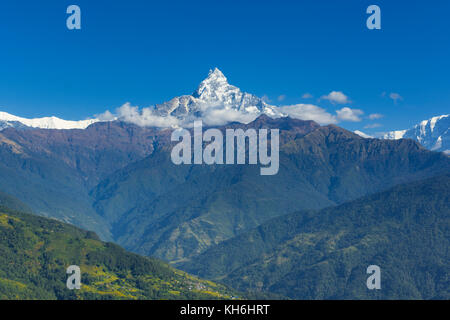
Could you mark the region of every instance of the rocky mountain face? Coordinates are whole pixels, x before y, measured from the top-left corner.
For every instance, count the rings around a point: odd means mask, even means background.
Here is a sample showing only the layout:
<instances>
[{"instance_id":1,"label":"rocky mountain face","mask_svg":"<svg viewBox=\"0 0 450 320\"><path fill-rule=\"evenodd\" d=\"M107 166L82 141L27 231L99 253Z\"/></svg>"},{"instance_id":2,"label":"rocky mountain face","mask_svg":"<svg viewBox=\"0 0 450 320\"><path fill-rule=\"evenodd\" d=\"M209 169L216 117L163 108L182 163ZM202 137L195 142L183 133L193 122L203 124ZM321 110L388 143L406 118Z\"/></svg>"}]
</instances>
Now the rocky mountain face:
<instances>
[{"instance_id":1,"label":"rocky mountain face","mask_svg":"<svg viewBox=\"0 0 450 320\"><path fill-rule=\"evenodd\" d=\"M410 129L404 130L392 131L387 133L382 137L385 139L412 139L417 141L429 150L438 151L450 154L450 115L442 115L421 122Z\"/></svg>"}]
</instances>

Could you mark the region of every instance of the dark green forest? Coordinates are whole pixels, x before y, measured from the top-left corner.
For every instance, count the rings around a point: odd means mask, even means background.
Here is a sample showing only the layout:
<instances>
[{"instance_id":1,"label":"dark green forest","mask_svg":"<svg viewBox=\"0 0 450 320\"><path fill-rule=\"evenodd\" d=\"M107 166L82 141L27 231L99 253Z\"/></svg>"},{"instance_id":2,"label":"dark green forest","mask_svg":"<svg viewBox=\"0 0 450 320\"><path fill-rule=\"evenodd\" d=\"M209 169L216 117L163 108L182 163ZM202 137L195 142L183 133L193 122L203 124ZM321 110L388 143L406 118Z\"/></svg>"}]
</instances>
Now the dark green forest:
<instances>
[{"instance_id":1,"label":"dark green forest","mask_svg":"<svg viewBox=\"0 0 450 320\"><path fill-rule=\"evenodd\" d=\"M397 186L392 189L337 206L315 211L304 211L276 218L247 233L234 238L208 250L197 259L180 267L199 276L220 281L237 289L257 293L268 292L295 299L450 299L450 174L426 180ZM374 264L381 267L381 290L368 290L366 286L367 267Z\"/></svg>"}]
</instances>

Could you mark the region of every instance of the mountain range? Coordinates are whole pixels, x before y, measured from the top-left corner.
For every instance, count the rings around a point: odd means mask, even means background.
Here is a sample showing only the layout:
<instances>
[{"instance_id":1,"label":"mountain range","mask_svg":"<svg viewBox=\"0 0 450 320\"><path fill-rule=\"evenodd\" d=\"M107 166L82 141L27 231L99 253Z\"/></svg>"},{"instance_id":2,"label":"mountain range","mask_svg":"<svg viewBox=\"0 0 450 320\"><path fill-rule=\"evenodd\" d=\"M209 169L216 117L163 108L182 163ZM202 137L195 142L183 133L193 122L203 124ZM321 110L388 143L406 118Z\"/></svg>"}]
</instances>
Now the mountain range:
<instances>
[{"instance_id":1,"label":"mountain range","mask_svg":"<svg viewBox=\"0 0 450 320\"><path fill-rule=\"evenodd\" d=\"M155 256L176 263L191 259L209 247L248 230L274 217L303 209L316 209L341 203L406 182L436 175L450 170L450 159L442 154L430 152L411 140L392 141L373 139L364 139L350 132L333 125L322 127L306 122L286 118L275 120L263 116L248 125L254 127L282 127L279 122L286 121L288 130L281 130L280 147L280 169L277 175L270 177L260 177L257 165L221 165L206 166L193 165L175 166L170 159L170 148L162 147L148 157L119 170L102 182L91 192L96 212L111 223L113 238L128 249L142 254Z\"/></svg>"},{"instance_id":2,"label":"mountain range","mask_svg":"<svg viewBox=\"0 0 450 320\"><path fill-rule=\"evenodd\" d=\"M0 203L13 209L56 219L96 233L102 240L114 242L135 253L158 258L197 275L224 282L242 290L291 298L444 298L448 296L442 289L446 272L439 262L447 258L436 243L441 242L448 208L441 202L449 196L437 185L448 185L450 158L444 153L427 150L446 147L446 116L439 117L402 136L412 139L382 139L366 138L332 124L322 126L313 121L293 118L261 99L229 84L220 70L214 69L193 94L179 97L157 106L140 110L126 103L116 114L106 113L94 119L72 122L55 118L25 119L0 112L0 191ZM272 176L260 176L259 165L176 165L171 161L172 131L182 126L192 131L191 123L202 118L206 128L214 127L223 132L228 129L280 129L279 172ZM405 250L406 259L423 259L424 265L415 264L414 268L432 267L432 273L421 273L420 284L408 278L406 269L397 268L405 281L396 283L383 296L369 296L353 284L360 283L362 265L370 260L381 261L391 268L400 261L382 255L389 254L389 245L396 256ZM272 228L279 236L264 231L264 238L251 245L260 228ZM425 252L422 246L412 249L414 240L429 244L430 252ZM421 229L419 208L427 212ZM340 260L349 258L348 264L339 264ZM87 245L83 235L79 243ZM411 295L401 294L411 288ZM403 207L396 207L396 198ZM306 282L303 286L296 278ZM29 220L20 215L19 220ZM282 252L279 256L272 249ZM378 205L379 211L371 210ZM375 222L379 216L379 227Z\"/></svg>"},{"instance_id":3,"label":"mountain range","mask_svg":"<svg viewBox=\"0 0 450 320\"><path fill-rule=\"evenodd\" d=\"M171 142L169 129L164 130L144 127L117 121L95 123L84 130L50 130L46 129L18 130L11 127L0 132L0 190L18 198L31 207L34 212L59 219L96 232L105 240L113 240L133 251L175 262L181 262L191 259L211 246L233 237L274 217L303 209L316 209L345 202L402 183L436 175L449 170L450 160L445 155L428 151L412 140L394 140L364 139L355 134L333 125L322 127L311 121L298 120L287 117L274 119L264 115L249 124L234 123L218 128L280 128L280 171L273 177L260 177L257 165L193 165L175 166L170 159Z\"/></svg>"},{"instance_id":4,"label":"mountain range","mask_svg":"<svg viewBox=\"0 0 450 320\"><path fill-rule=\"evenodd\" d=\"M87 129L90 125L100 122L120 121L137 125L142 127L165 128L191 127L194 121L201 119L207 126L220 126L235 122L246 124L251 122L261 115L266 115L272 118L292 117L302 120L317 119L311 112L307 113L297 111L290 106L279 107L271 105L255 95L241 91L238 87L230 84L225 76L219 69L214 68L191 95L183 95L157 105L140 110L127 103L117 110L116 115L108 111L90 119L77 121L65 120L53 116L49 117L30 119L16 116L0 111L0 132L6 128L27 129L32 128L65 130L74 129ZM382 139L414 139L430 150L450 153L449 138L450 119L449 115L441 115L422 121L409 130L397 130L388 132L382 135ZM372 137L356 129L355 133L365 138ZM300 105L307 110L312 105Z\"/></svg>"},{"instance_id":5,"label":"mountain range","mask_svg":"<svg viewBox=\"0 0 450 320\"><path fill-rule=\"evenodd\" d=\"M52 117L48 117L29 119L12 115L8 113L0 111L0 130L11 127L24 129L27 128L55 129L85 129L90 125L94 123L100 121L97 119L93 119L77 121L64 120L53 116Z\"/></svg>"}]
</instances>

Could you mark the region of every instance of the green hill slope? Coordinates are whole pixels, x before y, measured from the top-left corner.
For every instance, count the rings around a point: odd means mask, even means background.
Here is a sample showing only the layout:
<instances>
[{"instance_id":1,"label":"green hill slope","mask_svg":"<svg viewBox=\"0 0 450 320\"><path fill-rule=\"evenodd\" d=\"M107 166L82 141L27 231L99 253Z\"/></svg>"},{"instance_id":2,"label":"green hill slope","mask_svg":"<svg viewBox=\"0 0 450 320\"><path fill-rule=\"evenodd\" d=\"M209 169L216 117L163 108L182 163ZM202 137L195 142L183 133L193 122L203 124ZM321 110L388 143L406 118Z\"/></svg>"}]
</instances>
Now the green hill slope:
<instances>
[{"instance_id":1,"label":"green hill slope","mask_svg":"<svg viewBox=\"0 0 450 320\"><path fill-rule=\"evenodd\" d=\"M143 257L127 252L115 244L101 242L95 234L57 221L11 210L0 206L0 299L187 299L220 299L231 297L231 291L224 287L208 281L204 281L177 270L158 260ZM78 265L81 269L81 290L70 290L66 288L67 275L66 270L69 265Z\"/></svg>"},{"instance_id":2,"label":"green hill slope","mask_svg":"<svg viewBox=\"0 0 450 320\"><path fill-rule=\"evenodd\" d=\"M274 219L251 231L227 241L206 251L194 261L180 266L183 270L211 279L219 280L240 290L275 293L296 299L450 299L450 179L450 174L439 177L398 186L383 192L337 206L316 211L299 212ZM380 266L382 275L381 290L368 290L366 286L366 268L373 264Z\"/></svg>"}]
</instances>

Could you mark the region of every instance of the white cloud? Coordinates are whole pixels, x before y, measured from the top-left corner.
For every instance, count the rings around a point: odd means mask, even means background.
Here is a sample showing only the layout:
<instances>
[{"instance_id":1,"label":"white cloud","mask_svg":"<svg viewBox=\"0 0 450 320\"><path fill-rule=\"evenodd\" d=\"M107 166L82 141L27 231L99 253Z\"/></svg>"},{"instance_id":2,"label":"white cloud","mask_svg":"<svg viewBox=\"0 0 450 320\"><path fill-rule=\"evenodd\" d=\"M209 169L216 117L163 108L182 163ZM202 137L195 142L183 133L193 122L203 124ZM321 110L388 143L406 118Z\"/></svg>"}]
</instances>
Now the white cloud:
<instances>
[{"instance_id":1,"label":"white cloud","mask_svg":"<svg viewBox=\"0 0 450 320\"><path fill-rule=\"evenodd\" d=\"M348 96L346 96L343 92L339 91L333 91L326 95L322 96L321 99L324 100L328 100L333 103L342 104L350 103Z\"/></svg>"},{"instance_id":2,"label":"white cloud","mask_svg":"<svg viewBox=\"0 0 450 320\"><path fill-rule=\"evenodd\" d=\"M374 120L379 119L384 117L384 115L376 113L372 114L371 114L367 117L371 120Z\"/></svg>"},{"instance_id":3,"label":"white cloud","mask_svg":"<svg viewBox=\"0 0 450 320\"><path fill-rule=\"evenodd\" d=\"M322 125L325 124L337 123L336 116L329 113L324 109L314 105L310 104L295 104L297 105L292 105L280 107L280 111L288 115L293 118L304 120L312 120Z\"/></svg>"},{"instance_id":4,"label":"white cloud","mask_svg":"<svg viewBox=\"0 0 450 320\"><path fill-rule=\"evenodd\" d=\"M101 121L112 121L117 119L117 117L108 110L104 112L105 113L95 115L95 119L96 118Z\"/></svg>"},{"instance_id":5,"label":"white cloud","mask_svg":"<svg viewBox=\"0 0 450 320\"><path fill-rule=\"evenodd\" d=\"M207 125L213 126L217 126L224 125L230 122L234 122L235 121L243 123L247 123L251 122L257 118L261 114L257 113L249 113L233 109L210 108L203 113L201 118L203 122Z\"/></svg>"},{"instance_id":6,"label":"white cloud","mask_svg":"<svg viewBox=\"0 0 450 320\"><path fill-rule=\"evenodd\" d=\"M393 103L397 103L397 101L403 100L403 98L400 94L396 93L390 93L389 95L389 99L390 98L395 102Z\"/></svg>"},{"instance_id":7,"label":"white cloud","mask_svg":"<svg viewBox=\"0 0 450 320\"><path fill-rule=\"evenodd\" d=\"M360 116L364 113L362 110L358 109L353 109L346 107L336 111L338 120L345 121L357 122L361 121L361 120Z\"/></svg>"},{"instance_id":8,"label":"white cloud","mask_svg":"<svg viewBox=\"0 0 450 320\"><path fill-rule=\"evenodd\" d=\"M156 114L153 107L143 108L142 109L127 102L112 113L109 110L97 116L97 118L104 121L119 120L135 124L141 126L165 128L190 127L195 120L201 119L205 125L214 126L220 126L231 122L250 123L263 113L256 110L240 110L223 108L222 106L212 106L203 109L202 114L198 116L190 116L182 120L172 116L163 116ZM293 118L304 120L313 120L321 125L334 124L343 121L361 121L360 117L363 113L363 111L346 107L336 111L335 115L322 108L312 104L296 104L278 107L278 111ZM274 117L278 117L282 114L273 114Z\"/></svg>"},{"instance_id":9,"label":"white cloud","mask_svg":"<svg viewBox=\"0 0 450 320\"><path fill-rule=\"evenodd\" d=\"M302 96L303 99L309 99L313 98L313 95L309 93L304 93Z\"/></svg>"},{"instance_id":10,"label":"white cloud","mask_svg":"<svg viewBox=\"0 0 450 320\"><path fill-rule=\"evenodd\" d=\"M146 126L166 128L169 127L177 127L180 125L180 121L176 118L171 116L159 116L154 114L152 108L144 108L140 109L136 106L133 106L128 102L116 109L116 115L112 114L109 110L97 116L99 119L110 120L115 120L115 119L135 124L139 126Z\"/></svg>"},{"instance_id":11,"label":"white cloud","mask_svg":"<svg viewBox=\"0 0 450 320\"><path fill-rule=\"evenodd\" d=\"M224 125L235 121L243 123L248 123L256 119L261 114L256 112L247 112L234 109L226 109L219 106L205 109L200 117L187 117L186 119L182 120L172 116L161 116L154 113L154 109L150 107L141 109L137 106L133 106L128 102L116 109L115 114L111 113L109 110L95 117L98 119L104 121L118 120L134 124L145 127L173 128L178 127L188 127L192 126L195 120L201 119L205 125L216 126Z\"/></svg>"}]
</instances>

